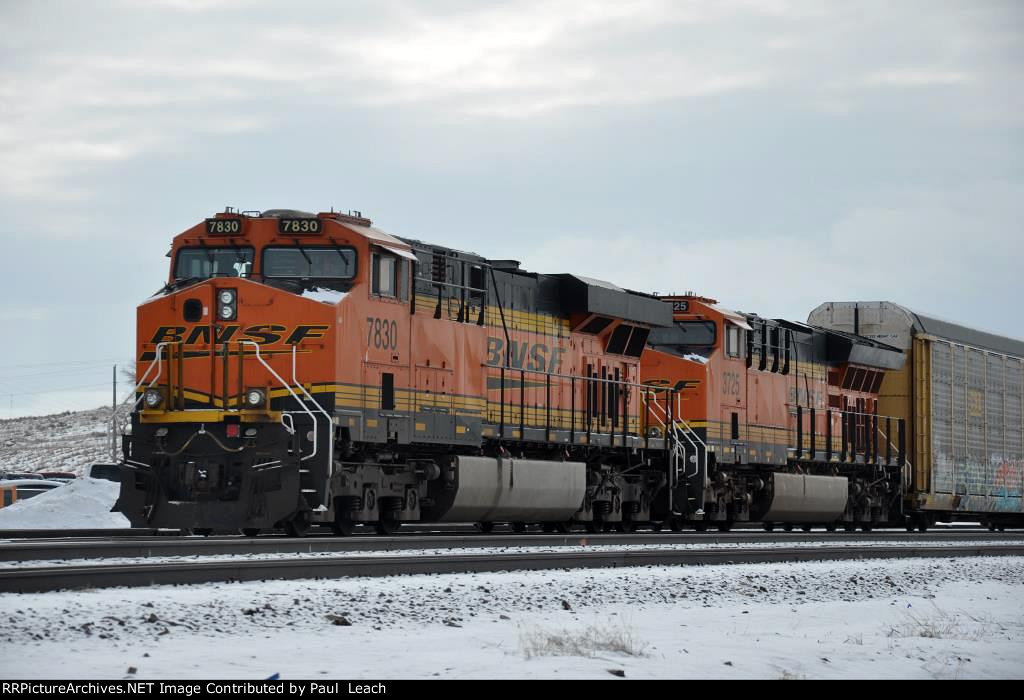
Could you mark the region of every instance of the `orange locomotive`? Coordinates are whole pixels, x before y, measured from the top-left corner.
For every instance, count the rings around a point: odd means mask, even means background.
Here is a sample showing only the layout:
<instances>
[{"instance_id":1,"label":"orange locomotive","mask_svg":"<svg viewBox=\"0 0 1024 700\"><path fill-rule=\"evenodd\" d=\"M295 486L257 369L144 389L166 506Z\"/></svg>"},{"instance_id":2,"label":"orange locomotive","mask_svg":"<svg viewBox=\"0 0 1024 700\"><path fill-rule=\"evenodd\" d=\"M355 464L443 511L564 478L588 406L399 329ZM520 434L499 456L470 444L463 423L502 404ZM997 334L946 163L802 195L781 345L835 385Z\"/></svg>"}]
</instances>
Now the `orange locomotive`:
<instances>
[{"instance_id":1,"label":"orange locomotive","mask_svg":"<svg viewBox=\"0 0 1024 700\"><path fill-rule=\"evenodd\" d=\"M583 277L527 273L514 261L499 261L385 234L360 215L273 210L260 213L224 213L193 226L173 239L168 285L138 308L138 386L130 433L124 437L120 496L116 507L137 527L241 530L249 534L282 526L295 536L317 523L347 534L356 523L370 523L386 534L408 521L510 522L518 530L533 522L561 531L578 521L590 528L625 528L665 516L657 510L668 478L672 436L652 426L652 414L671 406L676 390L641 386L640 361L650 330L671 325L671 308L656 298Z\"/></svg>"},{"instance_id":2,"label":"orange locomotive","mask_svg":"<svg viewBox=\"0 0 1024 700\"><path fill-rule=\"evenodd\" d=\"M669 519L674 528L688 521L700 530L711 524L725 530L738 521L761 521L769 531L778 523L790 529L795 525L870 529L873 525L901 521L902 466L905 454L904 421L878 414L878 391L886 372L902 368L903 356L899 350L856 335L726 310L710 298L686 295L663 298L673 308L673 325L652 331L643 359L641 378L644 383L676 390L673 424L687 470L671 480L677 485Z\"/></svg>"}]
</instances>

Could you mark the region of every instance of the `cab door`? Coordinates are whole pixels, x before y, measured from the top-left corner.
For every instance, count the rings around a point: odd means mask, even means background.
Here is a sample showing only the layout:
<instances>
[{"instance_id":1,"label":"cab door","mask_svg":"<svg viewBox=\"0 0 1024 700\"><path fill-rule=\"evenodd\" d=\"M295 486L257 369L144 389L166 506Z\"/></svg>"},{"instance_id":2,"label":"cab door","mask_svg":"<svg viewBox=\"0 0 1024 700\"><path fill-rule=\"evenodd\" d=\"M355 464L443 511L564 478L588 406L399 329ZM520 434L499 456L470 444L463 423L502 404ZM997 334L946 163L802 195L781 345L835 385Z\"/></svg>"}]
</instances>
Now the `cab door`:
<instances>
[{"instance_id":1,"label":"cab door","mask_svg":"<svg viewBox=\"0 0 1024 700\"><path fill-rule=\"evenodd\" d=\"M752 383L748 378L747 363L747 334L751 332L727 320L723 320L722 359L720 390L723 443L731 447L736 462L746 461L747 445L749 441L748 408L751 393L756 392L756 381Z\"/></svg>"}]
</instances>

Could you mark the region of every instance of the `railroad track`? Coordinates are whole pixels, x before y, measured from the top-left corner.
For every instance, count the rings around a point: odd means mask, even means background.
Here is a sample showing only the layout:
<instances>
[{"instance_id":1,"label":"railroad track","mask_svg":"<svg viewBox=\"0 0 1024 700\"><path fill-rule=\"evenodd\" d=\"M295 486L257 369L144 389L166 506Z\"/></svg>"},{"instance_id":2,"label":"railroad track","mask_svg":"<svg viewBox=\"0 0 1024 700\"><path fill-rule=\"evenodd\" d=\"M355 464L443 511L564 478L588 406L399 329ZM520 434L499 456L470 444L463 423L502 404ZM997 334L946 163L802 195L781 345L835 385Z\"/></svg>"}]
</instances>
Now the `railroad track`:
<instances>
[{"instance_id":1,"label":"railroad track","mask_svg":"<svg viewBox=\"0 0 1024 700\"><path fill-rule=\"evenodd\" d=\"M984 542L1005 541L1017 538L1024 544L1024 533L993 533L980 529L913 533L897 530L862 533L767 533L753 530L724 533L699 533L569 534L499 534L465 533L415 535L293 538L267 536L255 538L236 536L202 538L134 537L120 537L113 539L60 539L0 542L0 562L21 562L33 560L51 560L259 554L295 554L413 550L579 546L584 545L710 545L756 543L798 543L819 542L823 544L849 542L903 543L908 542Z\"/></svg>"},{"instance_id":2,"label":"railroad track","mask_svg":"<svg viewBox=\"0 0 1024 700\"><path fill-rule=\"evenodd\" d=\"M379 557L363 556L154 563L106 564L78 566L34 567L0 570L0 591L25 593L72 589L243 581L482 572L651 566L656 565L699 565L923 557L1024 556L1024 542L976 544L936 542L911 546L869 545L860 547L852 546L736 548L673 550L654 550L602 549L584 552L541 552L396 556Z\"/></svg>"}]
</instances>

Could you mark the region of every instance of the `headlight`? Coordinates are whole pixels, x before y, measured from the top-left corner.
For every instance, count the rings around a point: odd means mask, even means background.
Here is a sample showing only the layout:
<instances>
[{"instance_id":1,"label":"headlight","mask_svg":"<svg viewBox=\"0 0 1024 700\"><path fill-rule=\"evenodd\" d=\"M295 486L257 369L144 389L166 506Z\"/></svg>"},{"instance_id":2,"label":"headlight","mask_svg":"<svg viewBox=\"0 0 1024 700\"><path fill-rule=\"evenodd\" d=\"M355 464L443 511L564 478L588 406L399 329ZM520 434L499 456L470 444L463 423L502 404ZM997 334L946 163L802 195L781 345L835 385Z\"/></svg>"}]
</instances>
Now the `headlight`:
<instances>
[{"instance_id":1,"label":"headlight","mask_svg":"<svg viewBox=\"0 0 1024 700\"><path fill-rule=\"evenodd\" d=\"M147 408L154 409L160 405L163 399L162 393L157 389L150 388L145 391L143 398L143 400Z\"/></svg>"},{"instance_id":2,"label":"headlight","mask_svg":"<svg viewBox=\"0 0 1024 700\"><path fill-rule=\"evenodd\" d=\"M217 292L218 309L217 314L221 320L234 320L237 315L237 297L236 290L232 289L222 289Z\"/></svg>"},{"instance_id":3,"label":"headlight","mask_svg":"<svg viewBox=\"0 0 1024 700\"><path fill-rule=\"evenodd\" d=\"M263 406L265 404L266 396L264 391L257 389L250 389L246 394L246 403L249 407L256 408Z\"/></svg>"}]
</instances>

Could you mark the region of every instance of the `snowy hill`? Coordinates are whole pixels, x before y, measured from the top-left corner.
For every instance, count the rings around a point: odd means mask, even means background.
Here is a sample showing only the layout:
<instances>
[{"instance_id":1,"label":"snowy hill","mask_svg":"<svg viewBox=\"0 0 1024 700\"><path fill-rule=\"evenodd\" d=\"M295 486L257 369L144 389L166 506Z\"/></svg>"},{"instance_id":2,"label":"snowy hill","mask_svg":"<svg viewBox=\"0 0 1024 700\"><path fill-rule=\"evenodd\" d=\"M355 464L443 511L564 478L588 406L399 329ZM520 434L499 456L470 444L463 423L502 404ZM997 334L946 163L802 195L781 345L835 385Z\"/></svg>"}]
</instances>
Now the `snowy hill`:
<instances>
[{"instance_id":1,"label":"snowy hill","mask_svg":"<svg viewBox=\"0 0 1024 700\"><path fill-rule=\"evenodd\" d=\"M109 436L110 408L99 408L91 410L41 416L0 420L0 472L12 471L23 472L52 471L65 471L84 475L93 462L110 462L110 440Z\"/></svg>"}]
</instances>

